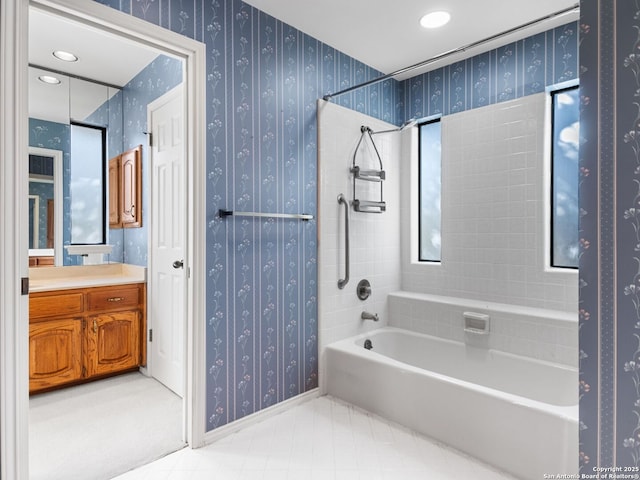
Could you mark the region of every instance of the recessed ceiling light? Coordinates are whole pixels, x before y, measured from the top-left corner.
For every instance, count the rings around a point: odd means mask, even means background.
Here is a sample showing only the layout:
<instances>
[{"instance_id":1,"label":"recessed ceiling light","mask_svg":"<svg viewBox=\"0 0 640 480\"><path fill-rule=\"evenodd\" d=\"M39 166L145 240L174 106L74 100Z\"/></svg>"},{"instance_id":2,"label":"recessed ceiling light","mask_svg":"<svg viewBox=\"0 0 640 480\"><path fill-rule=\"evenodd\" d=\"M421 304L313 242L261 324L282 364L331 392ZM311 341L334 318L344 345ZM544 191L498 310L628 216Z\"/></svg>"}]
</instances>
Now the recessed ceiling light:
<instances>
[{"instance_id":1,"label":"recessed ceiling light","mask_svg":"<svg viewBox=\"0 0 640 480\"><path fill-rule=\"evenodd\" d=\"M56 85L61 83L61 81L56 77L48 75L42 75L37 78L41 81L48 84Z\"/></svg>"},{"instance_id":2,"label":"recessed ceiling light","mask_svg":"<svg viewBox=\"0 0 640 480\"><path fill-rule=\"evenodd\" d=\"M450 19L450 13L443 11L436 11L425 15L421 18L420 23L422 27L431 29L434 28L438 28L448 23Z\"/></svg>"},{"instance_id":3,"label":"recessed ceiling light","mask_svg":"<svg viewBox=\"0 0 640 480\"><path fill-rule=\"evenodd\" d=\"M53 52L53 55L57 58L64 61L69 62L74 62L78 61L78 57L72 53L60 50L58 50Z\"/></svg>"}]
</instances>

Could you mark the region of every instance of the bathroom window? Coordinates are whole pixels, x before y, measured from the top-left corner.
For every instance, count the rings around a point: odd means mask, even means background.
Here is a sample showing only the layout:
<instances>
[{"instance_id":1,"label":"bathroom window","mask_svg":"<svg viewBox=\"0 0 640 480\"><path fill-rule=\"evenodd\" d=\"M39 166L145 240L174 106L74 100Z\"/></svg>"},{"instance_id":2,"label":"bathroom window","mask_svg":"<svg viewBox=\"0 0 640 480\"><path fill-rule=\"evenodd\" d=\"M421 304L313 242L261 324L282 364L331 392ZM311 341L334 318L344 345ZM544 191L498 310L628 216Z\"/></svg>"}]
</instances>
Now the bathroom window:
<instances>
[{"instance_id":1,"label":"bathroom window","mask_svg":"<svg viewBox=\"0 0 640 480\"><path fill-rule=\"evenodd\" d=\"M441 262L441 124L440 119L430 121L419 124L419 260L426 262Z\"/></svg>"},{"instance_id":2,"label":"bathroom window","mask_svg":"<svg viewBox=\"0 0 640 480\"><path fill-rule=\"evenodd\" d=\"M579 249L578 226L579 219L578 200L578 181L579 175L578 156L579 134L579 88L576 86L551 92L552 108L552 132L551 177L551 267L577 268L579 261Z\"/></svg>"},{"instance_id":3,"label":"bathroom window","mask_svg":"<svg viewBox=\"0 0 640 480\"><path fill-rule=\"evenodd\" d=\"M71 201L71 244L105 244L105 195L104 190L105 180L104 176L106 153L105 147L106 133L106 128L74 123L71 126L71 145L70 180L69 185Z\"/></svg>"}]
</instances>

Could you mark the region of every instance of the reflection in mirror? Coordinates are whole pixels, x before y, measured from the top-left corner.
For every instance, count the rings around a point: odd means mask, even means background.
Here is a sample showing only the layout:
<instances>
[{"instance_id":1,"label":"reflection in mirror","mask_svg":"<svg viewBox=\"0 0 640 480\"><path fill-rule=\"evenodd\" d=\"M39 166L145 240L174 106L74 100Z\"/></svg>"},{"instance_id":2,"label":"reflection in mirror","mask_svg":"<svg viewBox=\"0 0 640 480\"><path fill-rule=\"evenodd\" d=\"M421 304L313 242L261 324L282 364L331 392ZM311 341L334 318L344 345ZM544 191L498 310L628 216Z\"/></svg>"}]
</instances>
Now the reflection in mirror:
<instances>
[{"instance_id":1,"label":"reflection in mirror","mask_svg":"<svg viewBox=\"0 0 640 480\"><path fill-rule=\"evenodd\" d=\"M39 249L41 241L39 233L40 215L40 211L39 204L40 196L29 194L29 249ZM30 186L31 188L31 181Z\"/></svg>"},{"instance_id":2,"label":"reflection in mirror","mask_svg":"<svg viewBox=\"0 0 640 480\"><path fill-rule=\"evenodd\" d=\"M72 123L71 128L71 160L70 183L71 205L71 245L86 244L105 244L105 186L106 132L106 128L86 124Z\"/></svg>"},{"instance_id":3,"label":"reflection in mirror","mask_svg":"<svg viewBox=\"0 0 640 480\"><path fill-rule=\"evenodd\" d=\"M62 187L62 174L63 152L59 150L29 147L29 257L50 257L55 260L51 263L59 266L63 264L62 253L62 210L62 202L63 198Z\"/></svg>"},{"instance_id":4,"label":"reflection in mirror","mask_svg":"<svg viewBox=\"0 0 640 480\"><path fill-rule=\"evenodd\" d=\"M82 262L77 255L71 255L61 246L72 244L103 244L107 242L106 211L105 159L109 148L118 153L122 150L122 96L119 89L38 67L30 66L29 71L30 83L29 106L30 111L29 126L29 145L60 150L62 154L61 185L62 190L60 216L55 215L54 226L61 229L60 265L75 265ZM39 80L43 75L56 76L61 83L48 84ZM87 132L91 138L96 137L99 142L86 142ZM54 242L53 249L58 256L58 243ZM41 211L47 206L41 200L39 207ZM42 238L43 230L41 226L38 233ZM39 240L40 249L44 244Z\"/></svg>"},{"instance_id":5,"label":"reflection in mirror","mask_svg":"<svg viewBox=\"0 0 640 480\"><path fill-rule=\"evenodd\" d=\"M62 239L64 247L72 243L93 241L72 239L72 228L75 229L74 212L87 210L71 208L77 196L72 193L70 183L74 170L72 154L71 124L77 123L106 128L106 159L113 158L139 145L145 145L141 154L141 217L149 214L144 205L151 205L147 179L150 171L150 157L147 151L147 106L182 82L185 66L182 60L98 30L86 24L73 22L31 6L29 16L29 145L55 149L63 152ZM144 218L140 227L123 229L109 228L106 201L105 202L103 239L114 248L107 261L146 265L148 252L148 223ZM72 52L80 60L75 62L63 62L51 54L54 49ZM77 255L70 255L65 247L62 256L64 265L79 265L83 260ZM46 84L38 78L44 74L59 77L59 84ZM106 198L109 187L104 182L102 188Z\"/></svg>"}]
</instances>

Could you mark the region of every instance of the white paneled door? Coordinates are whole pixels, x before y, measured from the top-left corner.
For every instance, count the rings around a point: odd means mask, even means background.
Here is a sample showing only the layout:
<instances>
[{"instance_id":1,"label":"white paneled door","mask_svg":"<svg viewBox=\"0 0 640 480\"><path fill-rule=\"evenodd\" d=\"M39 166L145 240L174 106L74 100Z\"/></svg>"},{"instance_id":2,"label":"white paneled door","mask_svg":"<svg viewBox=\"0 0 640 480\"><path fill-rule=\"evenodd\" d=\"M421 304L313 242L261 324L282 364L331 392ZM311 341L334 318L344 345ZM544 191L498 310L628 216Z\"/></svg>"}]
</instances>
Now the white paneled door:
<instances>
[{"instance_id":1,"label":"white paneled door","mask_svg":"<svg viewBox=\"0 0 640 480\"><path fill-rule=\"evenodd\" d=\"M151 133L151 184L152 192L151 233L148 318L150 330L148 340L149 370L152 376L180 396L184 395L185 363L185 327L186 323L185 304L186 271L185 262L186 203L184 121L184 107L182 87L178 86L148 106L148 126Z\"/></svg>"}]
</instances>

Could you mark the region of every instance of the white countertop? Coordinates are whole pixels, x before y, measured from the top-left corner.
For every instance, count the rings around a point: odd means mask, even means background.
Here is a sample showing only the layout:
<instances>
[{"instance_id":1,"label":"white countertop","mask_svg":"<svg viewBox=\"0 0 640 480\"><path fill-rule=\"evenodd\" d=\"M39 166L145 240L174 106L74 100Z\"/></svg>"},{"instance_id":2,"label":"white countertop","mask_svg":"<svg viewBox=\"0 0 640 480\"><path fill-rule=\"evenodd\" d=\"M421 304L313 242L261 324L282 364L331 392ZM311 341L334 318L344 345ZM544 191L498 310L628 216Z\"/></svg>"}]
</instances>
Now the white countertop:
<instances>
[{"instance_id":1,"label":"white countertop","mask_svg":"<svg viewBox=\"0 0 640 480\"><path fill-rule=\"evenodd\" d=\"M33 292L103 286L146 282L146 268L134 265L116 263L110 264L79 266L47 267L29 268L29 291Z\"/></svg>"}]
</instances>

